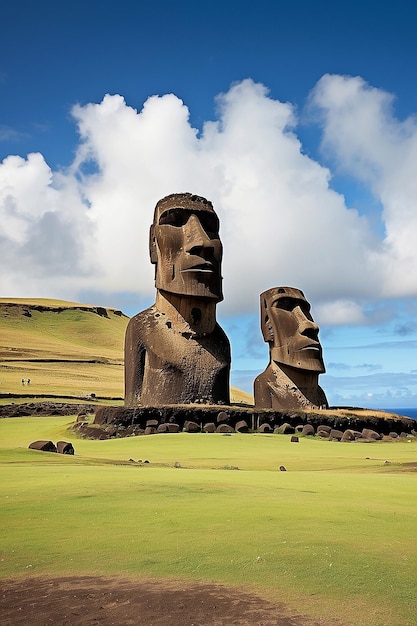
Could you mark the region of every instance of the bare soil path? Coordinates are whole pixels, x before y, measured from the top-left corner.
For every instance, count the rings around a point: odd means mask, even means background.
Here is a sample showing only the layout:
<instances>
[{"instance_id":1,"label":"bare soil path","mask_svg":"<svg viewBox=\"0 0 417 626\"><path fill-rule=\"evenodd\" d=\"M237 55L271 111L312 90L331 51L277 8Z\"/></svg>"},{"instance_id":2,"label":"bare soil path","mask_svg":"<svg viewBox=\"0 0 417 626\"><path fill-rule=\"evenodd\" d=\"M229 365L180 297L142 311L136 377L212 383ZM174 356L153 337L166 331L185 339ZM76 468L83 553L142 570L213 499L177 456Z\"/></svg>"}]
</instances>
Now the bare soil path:
<instances>
[{"instance_id":1,"label":"bare soil path","mask_svg":"<svg viewBox=\"0 0 417 626\"><path fill-rule=\"evenodd\" d=\"M315 621L290 611L284 604L269 602L258 596L230 587L214 584L190 583L186 581L136 581L131 579L95 577L66 577L62 578L37 578L6 580L1 581L0 606L0 626L46 626L50 624L65 626L108 626L112 625L159 626L342 626L339 622Z\"/></svg>"}]
</instances>

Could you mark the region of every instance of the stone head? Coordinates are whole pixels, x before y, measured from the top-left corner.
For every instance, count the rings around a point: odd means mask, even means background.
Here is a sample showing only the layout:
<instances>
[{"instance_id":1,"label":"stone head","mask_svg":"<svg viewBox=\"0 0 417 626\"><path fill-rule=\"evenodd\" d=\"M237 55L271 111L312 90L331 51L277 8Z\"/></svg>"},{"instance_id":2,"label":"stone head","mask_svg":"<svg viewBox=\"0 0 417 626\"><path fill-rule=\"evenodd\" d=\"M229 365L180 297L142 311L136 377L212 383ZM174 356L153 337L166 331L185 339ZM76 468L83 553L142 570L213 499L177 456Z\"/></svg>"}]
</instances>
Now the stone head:
<instances>
[{"instance_id":1,"label":"stone head","mask_svg":"<svg viewBox=\"0 0 417 626\"><path fill-rule=\"evenodd\" d=\"M321 345L318 338L319 330L310 313L310 305L301 290L290 287L276 287L263 292L260 297L261 313L261 329L265 341L269 343L271 359L275 362L295 368L320 373L325 372Z\"/></svg>"},{"instance_id":2,"label":"stone head","mask_svg":"<svg viewBox=\"0 0 417 626\"><path fill-rule=\"evenodd\" d=\"M211 202L202 197L188 193L171 194L162 199L156 204L153 223L150 229L150 259L155 266L155 283L158 290L180 295L203 297L219 301L223 300L221 271L222 247L219 235L219 221Z\"/></svg>"}]
</instances>

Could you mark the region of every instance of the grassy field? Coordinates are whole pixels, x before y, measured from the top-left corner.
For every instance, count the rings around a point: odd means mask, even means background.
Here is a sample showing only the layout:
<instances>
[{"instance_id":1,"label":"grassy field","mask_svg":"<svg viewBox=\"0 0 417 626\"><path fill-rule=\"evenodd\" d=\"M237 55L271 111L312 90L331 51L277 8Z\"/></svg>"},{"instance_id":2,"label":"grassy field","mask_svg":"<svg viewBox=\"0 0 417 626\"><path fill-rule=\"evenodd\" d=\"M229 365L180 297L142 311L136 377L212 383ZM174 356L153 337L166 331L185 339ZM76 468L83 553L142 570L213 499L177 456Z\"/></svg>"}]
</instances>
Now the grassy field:
<instances>
[{"instance_id":1,"label":"grassy field","mask_svg":"<svg viewBox=\"0 0 417 626\"><path fill-rule=\"evenodd\" d=\"M2 577L35 575L100 574L191 579L245 585L269 598L280 600L312 617L333 617L354 626L415 625L415 591L417 580L417 551L416 546L417 500L416 439L366 444L344 444L302 437L298 444L291 443L288 436L266 435L173 434L102 441L80 440L69 430L72 418L17 418L0 420L1 511L0 572ZM27 450L28 442L39 438L72 440L77 455L70 457ZM277 470L283 464L287 472Z\"/></svg>"}]
</instances>

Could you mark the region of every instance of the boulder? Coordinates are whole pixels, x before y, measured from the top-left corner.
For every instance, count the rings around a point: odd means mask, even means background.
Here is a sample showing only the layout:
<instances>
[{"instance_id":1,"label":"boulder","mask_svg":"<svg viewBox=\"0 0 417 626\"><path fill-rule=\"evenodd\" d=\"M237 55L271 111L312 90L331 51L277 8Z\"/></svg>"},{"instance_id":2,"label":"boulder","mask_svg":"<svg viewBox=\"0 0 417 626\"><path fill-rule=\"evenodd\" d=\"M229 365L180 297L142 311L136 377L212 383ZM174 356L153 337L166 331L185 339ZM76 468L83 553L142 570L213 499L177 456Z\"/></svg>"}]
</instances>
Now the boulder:
<instances>
[{"instance_id":1,"label":"boulder","mask_svg":"<svg viewBox=\"0 0 417 626\"><path fill-rule=\"evenodd\" d=\"M235 426L235 430L236 432L247 433L249 429L248 426L247 422L245 420L241 420L237 422Z\"/></svg>"},{"instance_id":2,"label":"boulder","mask_svg":"<svg viewBox=\"0 0 417 626\"><path fill-rule=\"evenodd\" d=\"M144 434L147 435L155 434L157 432L156 428L151 426L147 426L145 429Z\"/></svg>"},{"instance_id":3,"label":"boulder","mask_svg":"<svg viewBox=\"0 0 417 626\"><path fill-rule=\"evenodd\" d=\"M265 423L261 425L260 425L258 429L258 432L261 433L266 433L268 434L273 432L273 430L271 426L269 424Z\"/></svg>"},{"instance_id":4,"label":"boulder","mask_svg":"<svg viewBox=\"0 0 417 626\"><path fill-rule=\"evenodd\" d=\"M203 428L203 431L207 433L212 433L216 432L216 426L213 422L209 422L205 424Z\"/></svg>"},{"instance_id":5,"label":"boulder","mask_svg":"<svg viewBox=\"0 0 417 626\"><path fill-rule=\"evenodd\" d=\"M310 424L305 424L303 427L302 431L302 435L305 436L314 436L315 432L314 427Z\"/></svg>"},{"instance_id":6,"label":"boulder","mask_svg":"<svg viewBox=\"0 0 417 626\"><path fill-rule=\"evenodd\" d=\"M362 438L367 439L379 440L382 438L380 434L373 430L372 429L364 428L361 434Z\"/></svg>"},{"instance_id":7,"label":"boulder","mask_svg":"<svg viewBox=\"0 0 417 626\"><path fill-rule=\"evenodd\" d=\"M225 433L223 434L231 433L235 432L233 428L229 425L224 423L217 425L216 432L219 433Z\"/></svg>"},{"instance_id":8,"label":"boulder","mask_svg":"<svg viewBox=\"0 0 417 626\"><path fill-rule=\"evenodd\" d=\"M199 424L193 421L187 420L186 420L184 424L183 431L186 432L193 433L200 432L201 429Z\"/></svg>"},{"instance_id":9,"label":"boulder","mask_svg":"<svg viewBox=\"0 0 417 626\"><path fill-rule=\"evenodd\" d=\"M331 427L327 425L321 424L317 427L317 434L321 431L328 434L327 435L327 438L329 436L331 431ZM326 436L326 435L320 435L322 436Z\"/></svg>"},{"instance_id":10,"label":"boulder","mask_svg":"<svg viewBox=\"0 0 417 626\"><path fill-rule=\"evenodd\" d=\"M331 429L327 430L323 430L321 426L319 426L317 430L317 435L322 438L329 438Z\"/></svg>"},{"instance_id":11,"label":"boulder","mask_svg":"<svg viewBox=\"0 0 417 626\"><path fill-rule=\"evenodd\" d=\"M335 429L331 429L329 437L330 440L338 441L342 441L341 440L343 436L343 432L339 430Z\"/></svg>"},{"instance_id":12,"label":"boulder","mask_svg":"<svg viewBox=\"0 0 417 626\"><path fill-rule=\"evenodd\" d=\"M341 441L346 442L354 441L355 439L355 435L353 430L349 429L345 430L347 431L344 431Z\"/></svg>"},{"instance_id":13,"label":"boulder","mask_svg":"<svg viewBox=\"0 0 417 626\"><path fill-rule=\"evenodd\" d=\"M74 455L75 452L72 443L64 441L58 441L56 445L57 451L57 452L61 454Z\"/></svg>"},{"instance_id":14,"label":"boulder","mask_svg":"<svg viewBox=\"0 0 417 626\"><path fill-rule=\"evenodd\" d=\"M177 433L180 431L180 427L179 424L172 422L170 422L166 424L166 428L167 428L166 432L173 433Z\"/></svg>"},{"instance_id":15,"label":"boulder","mask_svg":"<svg viewBox=\"0 0 417 626\"><path fill-rule=\"evenodd\" d=\"M56 453L57 452L57 448L56 447L52 441L43 440L39 440L29 444L28 448L41 451L52 452Z\"/></svg>"},{"instance_id":16,"label":"boulder","mask_svg":"<svg viewBox=\"0 0 417 626\"><path fill-rule=\"evenodd\" d=\"M229 416L227 412L223 411L220 411L217 416L217 422L218 424L226 422L229 420Z\"/></svg>"},{"instance_id":17,"label":"boulder","mask_svg":"<svg viewBox=\"0 0 417 626\"><path fill-rule=\"evenodd\" d=\"M274 430L279 434L292 434L295 432L295 428L291 425L288 423L283 423L283 424L279 426Z\"/></svg>"}]
</instances>

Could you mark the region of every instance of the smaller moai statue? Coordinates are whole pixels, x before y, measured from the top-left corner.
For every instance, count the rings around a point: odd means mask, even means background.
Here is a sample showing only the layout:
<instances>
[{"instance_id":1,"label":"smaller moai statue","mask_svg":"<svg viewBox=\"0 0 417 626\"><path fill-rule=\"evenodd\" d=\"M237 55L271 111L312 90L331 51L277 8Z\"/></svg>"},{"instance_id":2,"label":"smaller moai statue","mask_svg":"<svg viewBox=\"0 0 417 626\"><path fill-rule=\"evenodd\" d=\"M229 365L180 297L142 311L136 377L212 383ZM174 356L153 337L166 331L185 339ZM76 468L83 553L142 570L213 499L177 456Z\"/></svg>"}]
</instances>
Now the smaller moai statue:
<instances>
[{"instance_id":1,"label":"smaller moai statue","mask_svg":"<svg viewBox=\"0 0 417 626\"><path fill-rule=\"evenodd\" d=\"M128 324L125 340L125 407L199 403L204 404L229 404L230 344L224 332L216 321L216 305L223 299L221 270L222 246L219 234L219 221L211 202L202 197L188 193L168 195L157 203L150 231L150 258L155 267L156 302L153 306L133 317Z\"/></svg>"},{"instance_id":2,"label":"smaller moai statue","mask_svg":"<svg viewBox=\"0 0 417 626\"><path fill-rule=\"evenodd\" d=\"M276 287L263 292L260 297L261 317L261 328L264 339L269 345L270 361L264 372L257 376L254 382L255 408L271 408L277 410L286 410L328 408L327 400L324 392L318 384L318 375L325 372L321 345L318 338L319 329L310 313L310 305L301 290L290 287Z\"/></svg>"}]
</instances>

